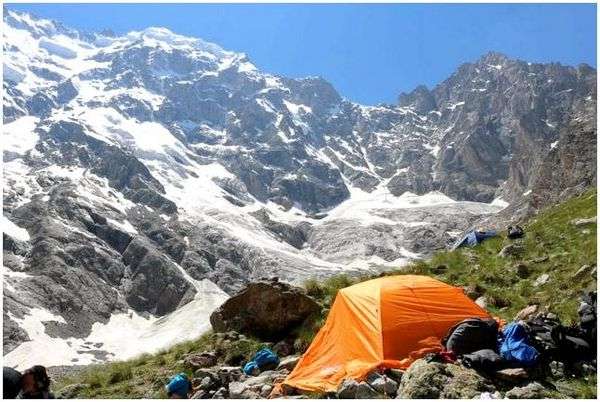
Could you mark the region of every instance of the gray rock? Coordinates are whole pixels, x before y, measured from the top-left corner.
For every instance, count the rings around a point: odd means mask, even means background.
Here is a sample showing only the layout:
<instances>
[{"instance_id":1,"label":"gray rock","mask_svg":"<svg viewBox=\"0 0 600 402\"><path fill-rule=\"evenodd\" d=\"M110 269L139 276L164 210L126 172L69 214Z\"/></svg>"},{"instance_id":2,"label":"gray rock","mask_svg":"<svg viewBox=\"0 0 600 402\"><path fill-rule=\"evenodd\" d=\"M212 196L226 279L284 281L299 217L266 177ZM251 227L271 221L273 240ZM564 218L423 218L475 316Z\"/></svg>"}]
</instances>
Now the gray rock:
<instances>
[{"instance_id":1,"label":"gray rock","mask_svg":"<svg viewBox=\"0 0 600 402\"><path fill-rule=\"evenodd\" d=\"M301 356L298 355L294 356L288 356L280 360L280 362L276 370L280 370L285 369L291 371L293 370L298 363L301 358Z\"/></svg>"},{"instance_id":2,"label":"gray rock","mask_svg":"<svg viewBox=\"0 0 600 402\"><path fill-rule=\"evenodd\" d=\"M595 266L587 265L587 264L582 266L577 270L573 276L576 278L579 278L591 275Z\"/></svg>"},{"instance_id":3,"label":"gray rock","mask_svg":"<svg viewBox=\"0 0 600 402\"><path fill-rule=\"evenodd\" d=\"M558 378L564 378L565 374L565 368L564 363L557 361L551 361L549 365L553 377Z\"/></svg>"},{"instance_id":4,"label":"gray rock","mask_svg":"<svg viewBox=\"0 0 600 402\"><path fill-rule=\"evenodd\" d=\"M539 306L537 305L530 305L524 308L516 314L514 319L515 321L526 320L532 318L538 311Z\"/></svg>"},{"instance_id":5,"label":"gray rock","mask_svg":"<svg viewBox=\"0 0 600 402\"><path fill-rule=\"evenodd\" d=\"M383 396L379 393L372 387L367 383L365 382L360 382L357 387L355 397L357 399L378 399L382 397Z\"/></svg>"},{"instance_id":6,"label":"gray rock","mask_svg":"<svg viewBox=\"0 0 600 402\"><path fill-rule=\"evenodd\" d=\"M195 370L201 368L206 368L214 366L217 362L217 355L213 352L205 352L198 353L193 353L189 354L184 357L184 364L188 367Z\"/></svg>"},{"instance_id":7,"label":"gray rock","mask_svg":"<svg viewBox=\"0 0 600 402\"><path fill-rule=\"evenodd\" d=\"M225 387L221 387L213 394L212 399L225 399L229 397L229 395L227 390Z\"/></svg>"},{"instance_id":8,"label":"gray rock","mask_svg":"<svg viewBox=\"0 0 600 402\"><path fill-rule=\"evenodd\" d=\"M483 392L494 392L495 388L490 382L475 371L458 365L437 363L435 362L429 363L421 359L414 362L404 374L398 388L397 399L433 398L431 399L443 398L454 399L458 398L467 399L473 398Z\"/></svg>"},{"instance_id":9,"label":"gray rock","mask_svg":"<svg viewBox=\"0 0 600 402\"><path fill-rule=\"evenodd\" d=\"M367 376L366 381L377 393L382 394L388 396L395 396L399 385L398 382L384 375L380 374L376 372L372 372Z\"/></svg>"},{"instance_id":10,"label":"gray rock","mask_svg":"<svg viewBox=\"0 0 600 402\"><path fill-rule=\"evenodd\" d=\"M484 309L486 309L488 304L488 298L485 296L479 296L475 301L475 303L479 306Z\"/></svg>"},{"instance_id":11,"label":"gray rock","mask_svg":"<svg viewBox=\"0 0 600 402\"><path fill-rule=\"evenodd\" d=\"M228 387L229 393L229 397L233 399L257 399L261 396L256 392L249 390L246 384L242 382L234 382L229 383Z\"/></svg>"},{"instance_id":12,"label":"gray rock","mask_svg":"<svg viewBox=\"0 0 600 402\"><path fill-rule=\"evenodd\" d=\"M206 398L210 396L209 395L208 391L201 389L195 392L194 392L190 399L208 399Z\"/></svg>"},{"instance_id":13,"label":"gray rock","mask_svg":"<svg viewBox=\"0 0 600 402\"><path fill-rule=\"evenodd\" d=\"M544 273L544 274L541 275L534 281L533 286L536 287L542 286L548 282L550 278L549 274Z\"/></svg>"},{"instance_id":14,"label":"gray rock","mask_svg":"<svg viewBox=\"0 0 600 402\"><path fill-rule=\"evenodd\" d=\"M524 248L521 244L517 243L513 243L503 247L499 253L498 252L498 256L506 258L507 257L516 257L520 255L524 250Z\"/></svg>"},{"instance_id":15,"label":"gray rock","mask_svg":"<svg viewBox=\"0 0 600 402\"><path fill-rule=\"evenodd\" d=\"M512 399L540 399L547 398L550 394L540 383L536 382L532 382L525 386L519 387L515 387L505 393L505 398Z\"/></svg>"},{"instance_id":16,"label":"gray rock","mask_svg":"<svg viewBox=\"0 0 600 402\"><path fill-rule=\"evenodd\" d=\"M223 384L228 384L232 382L240 380L244 375L240 367L223 366L219 368L217 374L219 381Z\"/></svg>"},{"instance_id":17,"label":"gray rock","mask_svg":"<svg viewBox=\"0 0 600 402\"><path fill-rule=\"evenodd\" d=\"M575 219L569 222L573 225L576 226L583 226L593 224L595 225L597 221L597 219L595 216L590 218L585 218Z\"/></svg>"},{"instance_id":18,"label":"gray rock","mask_svg":"<svg viewBox=\"0 0 600 402\"><path fill-rule=\"evenodd\" d=\"M508 368L496 371L495 376L500 379L506 381L514 383L521 383L525 380L529 378L529 374L525 369L521 368Z\"/></svg>"},{"instance_id":19,"label":"gray rock","mask_svg":"<svg viewBox=\"0 0 600 402\"><path fill-rule=\"evenodd\" d=\"M359 384L356 380L352 379L344 379L338 388L336 393L339 399L355 399L356 395Z\"/></svg>"}]
</instances>

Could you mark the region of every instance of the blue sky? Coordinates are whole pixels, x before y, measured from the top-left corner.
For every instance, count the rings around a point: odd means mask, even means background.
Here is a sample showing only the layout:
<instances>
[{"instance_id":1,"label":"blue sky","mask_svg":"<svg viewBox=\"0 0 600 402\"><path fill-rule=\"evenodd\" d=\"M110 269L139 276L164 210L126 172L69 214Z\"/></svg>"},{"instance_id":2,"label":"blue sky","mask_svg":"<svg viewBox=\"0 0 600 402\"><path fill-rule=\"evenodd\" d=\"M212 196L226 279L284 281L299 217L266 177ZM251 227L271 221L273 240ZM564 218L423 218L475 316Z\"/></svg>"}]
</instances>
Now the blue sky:
<instances>
[{"instance_id":1,"label":"blue sky","mask_svg":"<svg viewBox=\"0 0 600 402\"><path fill-rule=\"evenodd\" d=\"M14 4L5 6L10 9L29 11L39 16L54 19L77 29L94 30L109 28L118 34L151 26L164 26L178 33L199 37L216 43L229 50L245 52L261 70L290 77L317 75L329 80L344 97L367 104L395 103L399 93L409 91L421 83L431 87L448 77L461 63L473 61L491 49L513 57L535 62L557 61L563 64L576 65L584 62L596 67L596 5L592 4L365 4L347 5L337 4L47 4Z\"/></svg>"}]
</instances>

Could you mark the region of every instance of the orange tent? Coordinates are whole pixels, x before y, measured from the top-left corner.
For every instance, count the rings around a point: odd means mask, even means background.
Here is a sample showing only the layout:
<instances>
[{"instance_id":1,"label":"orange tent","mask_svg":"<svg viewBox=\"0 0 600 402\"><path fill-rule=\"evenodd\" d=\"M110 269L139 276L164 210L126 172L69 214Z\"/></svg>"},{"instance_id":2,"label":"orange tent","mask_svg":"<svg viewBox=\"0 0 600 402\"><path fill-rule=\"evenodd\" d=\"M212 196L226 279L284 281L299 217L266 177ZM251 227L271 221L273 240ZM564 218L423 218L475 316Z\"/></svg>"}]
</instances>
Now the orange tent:
<instances>
[{"instance_id":1,"label":"orange tent","mask_svg":"<svg viewBox=\"0 0 600 402\"><path fill-rule=\"evenodd\" d=\"M406 275L384 277L363 282L340 290L337 295L325 324L321 329L295 368L284 381L283 385L308 391L334 392L345 378L361 379L376 368L408 368L413 361L428 353L441 350L440 340L452 326L464 319L473 317L488 318L489 314L464 295L463 290L425 276Z\"/></svg>"}]
</instances>

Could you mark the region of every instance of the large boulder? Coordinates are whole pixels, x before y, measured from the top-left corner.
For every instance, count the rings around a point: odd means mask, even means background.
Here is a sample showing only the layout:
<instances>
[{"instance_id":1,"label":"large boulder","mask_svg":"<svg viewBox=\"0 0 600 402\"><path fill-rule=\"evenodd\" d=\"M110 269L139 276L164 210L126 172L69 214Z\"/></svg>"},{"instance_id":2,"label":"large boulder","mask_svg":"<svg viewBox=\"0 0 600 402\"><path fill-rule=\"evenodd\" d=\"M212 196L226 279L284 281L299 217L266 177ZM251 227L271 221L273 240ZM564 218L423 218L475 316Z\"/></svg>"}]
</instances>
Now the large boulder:
<instances>
[{"instance_id":1,"label":"large boulder","mask_svg":"<svg viewBox=\"0 0 600 402\"><path fill-rule=\"evenodd\" d=\"M470 399L479 395L483 392L494 392L495 388L490 382L475 371L459 365L434 362L427 362L424 358L414 362L404 374L398 388L397 399L436 399L440 398L445 399Z\"/></svg>"},{"instance_id":2,"label":"large boulder","mask_svg":"<svg viewBox=\"0 0 600 402\"><path fill-rule=\"evenodd\" d=\"M310 297L301 289L275 280L250 283L238 293L229 299L211 315L210 321L214 331L221 332L232 330L271 341L276 341L282 339L294 328L301 323L308 317L318 312L320 308L316 301Z\"/></svg>"}]
</instances>

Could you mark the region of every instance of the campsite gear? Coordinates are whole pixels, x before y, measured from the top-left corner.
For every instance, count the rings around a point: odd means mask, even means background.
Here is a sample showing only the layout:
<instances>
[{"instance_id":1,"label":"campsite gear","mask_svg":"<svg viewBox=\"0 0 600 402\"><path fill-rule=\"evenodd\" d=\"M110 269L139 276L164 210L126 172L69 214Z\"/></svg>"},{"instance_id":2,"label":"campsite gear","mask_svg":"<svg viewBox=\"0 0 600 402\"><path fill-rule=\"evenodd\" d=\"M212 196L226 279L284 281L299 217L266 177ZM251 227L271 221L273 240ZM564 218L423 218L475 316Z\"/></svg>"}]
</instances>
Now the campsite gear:
<instances>
[{"instance_id":1,"label":"campsite gear","mask_svg":"<svg viewBox=\"0 0 600 402\"><path fill-rule=\"evenodd\" d=\"M569 366L578 361L592 361L596 357L595 346L588 341L585 330L579 327L566 327L562 325L559 320L555 318L551 318L547 315L541 315L522 323L528 335L528 343L536 349L539 353L539 360L546 362L557 361L567 363Z\"/></svg>"},{"instance_id":2,"label":"campsite gear","mask_svg":"<svg viewBox=\"0 0 600 402\"><path fill-rule=\"evenodd\" d=\"M277 367L279 363L279 358L271 349L267 348L263 348L256 353L249 362L245 365L243 370L245 374L249 375L253 375L258 368L261 371L273 369Z\"/></svg>"},{"instance_id":3,"label":"campsite gear","mask_svg":"<svg viewBox=\"0 0 600 402\"><path fill-rule=\"evenodd\" d=\"M21 391L17 397L19 399L54 399L54 395L49 391L50 383L50 379L44 366L36 365L24 371L22 375L20 384L21 388Z\"/></svg>"},{"instance_id":4,"label":"campsite gear","mask_svg":"<svg viewBox=\"0 0 600 402\"><path fill-rule=\"evenodd\" d=\"M470 231L457 241L454 244L451 248L451 250L455 250L461 247L469 246L471 247L481 243L487 239L493 237L497 235L496 231L478 231L472 230L474 231Z\"/></svg>"},{"instance_id":5,"label":"campsite gear","mask_svg":"<svg viewBox=\"0 0 600 402\"><path fill-rule=\"evenodd\" d=\"M179 373L171 378L169 382L166 386L166 389L168 397L174 399L188 399L188 394L191 388L191 384L186 374L184 373Z\"/></svg>"},{"instance_id":6,"label":"campsite gear","mask_svg":"<svg viewBox=\"0 0 600 402\"><path fill-rule=\"evenodd\" d=\"M500 354L503 359L512 362L518 362L524 366L532 366L536 364L538 360L539 354L535 348L529 344L527 333L524 327L518 323L510 323L503 329L503 339L500 348Z\"/></svg>"},{"instance_id":7,"label":"campsite gear","mask_svg":"<svg viewBox=\"0 0 600 402\"><path fill-rule=\"evenodd\" d=\"M455 355L459 356L479 350L484 349L495 349L497 341L498 331L498 324L494 319L490 318L483 319L477 318L470 318L460 322L449 330L446 336L442 339L442 343L448 351L452 351Z\"/></svg>"},{"instance_id":8,"label":"campsite gear","mask_svg":"<svg viewBox=\"0 0 600 402\"><path fill-rule=\"evenodd\" d=\"M484 372L491 373L500 369L503 367L503 363L502 359L494 350L490 349L482 349L469 354L465 354L462 358L462 362L464 366L475 369L475 370Z\"/></svg>"},{"instance_id":9,"label":"campsite gear","mask_svg":"<svg viewBox=\"0 0 600 402\"><path fill-rule=\"evenodd\" d=\"M555 344L558 351L556 360L567 362L589 361L595 358L589 343L577 335L582 334L577 328L567 328L561 325L560 325L553 328L551 335L552 339Z\"/></svg>"},{"instance_id":10,"label":"campsite gear","mask_svg":"<svg viewBox=\"0 0 600 402\"><path fill-rule=\"evenodd\" d=\"M507 232L507 237L510 239L518 239L523 237L524 235L524 230L518 225L514 226L516 227L510 226L508 227Z\"/></svg>"},{"instance_id":11,"label":"campsite gear","mask_svg":"<svg viewBox=\"0 0 600 402\"><path fill-rule=\"evenodd\" d=\"M325 323L295 368L284 381L283 386L310 391L335 392L344 379L361 379L373 370L389 368L407 369L413 361L433 352L442 351L440 340L453 325L469 317L489 318L489 314L466 296L461 288L454 287L429 277L413 275L383 276L342 289L338 292Z\"/></svg>"},{"instance_id":12,"label":"campsite gear","mask_svg":"<svg viewBox=\"0 0 600 402\"><path fill-rule=\"evenodd\" d=\"M528 343L536 349L540 355L540 358L545 361L558 360L558 351L557 346L552 337L552 332L554 328L561 325L558 319L544 314L528 320L520 322L523 326L527 334Z\"/></svg>"},{"instance_id":13,"label":"campsite gear","mask_svg":"<svg viewBox=\"0 0 600 402\"><path fill-rule=\"evenodd\" d=\"M21 389L20 385L22 374L18 371L10 367L3 367L3 390L2 399L15 399L19 393Z\"/></svg>"}]
</instances>

